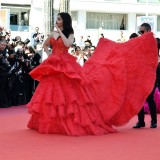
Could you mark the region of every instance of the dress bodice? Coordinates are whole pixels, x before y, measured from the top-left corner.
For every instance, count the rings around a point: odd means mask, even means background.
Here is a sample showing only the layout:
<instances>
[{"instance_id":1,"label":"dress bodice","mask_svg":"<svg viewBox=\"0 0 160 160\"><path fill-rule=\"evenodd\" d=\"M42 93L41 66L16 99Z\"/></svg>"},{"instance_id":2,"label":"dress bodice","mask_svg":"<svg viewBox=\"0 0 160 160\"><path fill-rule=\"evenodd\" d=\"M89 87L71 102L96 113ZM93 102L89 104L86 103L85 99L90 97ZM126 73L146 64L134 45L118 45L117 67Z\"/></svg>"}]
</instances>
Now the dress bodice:
<instances>
[{"instance_id":1,"label":"dress bodice","mask_svg":"<svg viewBox=\"0 0 160 160\"><path fill-rule=\"evenodd\" d=\"M50 44L52 48L52 55L54 53L58 54L67 53L69 48L65 46L61 37L60 36L57 40L52 37L50 39Z\"/></svg>"}]
</instances>

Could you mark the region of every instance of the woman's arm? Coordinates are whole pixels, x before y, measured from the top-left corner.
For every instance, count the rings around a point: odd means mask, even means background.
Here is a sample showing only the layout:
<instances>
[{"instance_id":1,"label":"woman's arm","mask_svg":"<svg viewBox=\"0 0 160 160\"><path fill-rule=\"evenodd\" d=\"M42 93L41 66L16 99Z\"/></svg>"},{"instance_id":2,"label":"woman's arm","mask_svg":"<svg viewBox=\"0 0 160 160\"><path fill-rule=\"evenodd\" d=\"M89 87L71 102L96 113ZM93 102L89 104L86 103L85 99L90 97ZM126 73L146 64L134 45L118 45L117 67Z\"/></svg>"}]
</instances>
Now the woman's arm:
<instances>
[{"instance_id":1,"label":"woman's arm","mask_svg":"<svg viewBox=\"0 0 160 160\"><path fill-rule=\"evenodd\" d=\"M59 29L56 25L57 31L61 37L65 46L67 47L71 47L74 41L74 34L70 34L68 38L66 38L66 37L62 32L60 29L60 27Z\"/></svg>"},{"instance_id":2,"label":"woman's arm","mask_svg":"<svg viewBox=\"0 0 160 160\"><path fill-rule=\"evenodd\" d=\"M51 54L48 48L50 44L50 39L53 35L54 34L50 34L46 40L44 42L43 46L44 50L48 56Z\"/></svg>"}]
</instances>

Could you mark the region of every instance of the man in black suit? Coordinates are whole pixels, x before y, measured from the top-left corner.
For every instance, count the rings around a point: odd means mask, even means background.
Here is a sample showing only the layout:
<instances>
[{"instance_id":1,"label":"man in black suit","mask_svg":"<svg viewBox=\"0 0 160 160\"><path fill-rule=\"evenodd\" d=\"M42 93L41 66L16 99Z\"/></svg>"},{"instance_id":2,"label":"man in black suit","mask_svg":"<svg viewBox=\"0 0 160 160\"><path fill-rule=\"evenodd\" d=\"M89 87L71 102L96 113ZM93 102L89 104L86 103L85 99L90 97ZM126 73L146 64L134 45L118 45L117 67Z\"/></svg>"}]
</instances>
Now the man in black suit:
<instances>
[{"instance_id":1,"label":"man in black suit","mask_svg":"<svg viewBox=\"0 0 160 160\"><path fill-rule=\"evenodd\" d=\"M146 100L149 106L151 118L151 121L150 128L157 128L157 118L156 105L154 101L154 94L157 84L157 79L156 77L156 81L152 91L149 95ZM145 127L144 114L144 108L143 106L141 110L138 114L138 123L134 126L132 127L134 128L138 128ZM137 32L141 35L144 34L148 32L151 32L151 26L147 23L143 23L140 27L139 32ZM158 50L160 49L157 46Z\"/></svg>"}]
</instances>

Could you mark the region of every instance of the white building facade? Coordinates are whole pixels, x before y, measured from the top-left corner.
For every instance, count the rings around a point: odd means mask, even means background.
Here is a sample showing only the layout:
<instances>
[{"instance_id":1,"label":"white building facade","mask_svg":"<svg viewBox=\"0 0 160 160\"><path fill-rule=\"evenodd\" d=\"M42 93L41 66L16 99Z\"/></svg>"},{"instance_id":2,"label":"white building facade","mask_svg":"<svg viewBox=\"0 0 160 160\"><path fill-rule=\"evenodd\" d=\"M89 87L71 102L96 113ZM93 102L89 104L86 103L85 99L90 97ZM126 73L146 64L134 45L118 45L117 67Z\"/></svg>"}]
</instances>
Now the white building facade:
<instances>
[{"instance_id":1,"label":"white building facade","mask_svg":"<svg viewBox=\"0 0 160 160\"><path fill-rule=\"evenodd\" d=\"M70 7L74 30L75 30L75 37L77 41L81 35L85 39L89 34L91 38L94 45L96 45L101 33L103 33L105 37L115 41L120 38L121 31L123 31L123 34L127 41L130 34L138 31L138 27L137 17L142 16L153 16L153 24L154 28L153 31L156 36L160 38L160 0L70 0ZM15 0L13 5L13 0L1 0L1 9L10 9L10 27L13 33L17 34L21 32L21 34L29 32L33 32L34 28L38 26L43 33L44 28L43 19L44 15L43 14L43 5L45 0ZM59 11L59 4L60 0L54 0L54 14L55 20L57 14ZM21 30L19 30L19 25L21 25L22 18L25 19L25 27Z\"/></svg>"}]
</instances>

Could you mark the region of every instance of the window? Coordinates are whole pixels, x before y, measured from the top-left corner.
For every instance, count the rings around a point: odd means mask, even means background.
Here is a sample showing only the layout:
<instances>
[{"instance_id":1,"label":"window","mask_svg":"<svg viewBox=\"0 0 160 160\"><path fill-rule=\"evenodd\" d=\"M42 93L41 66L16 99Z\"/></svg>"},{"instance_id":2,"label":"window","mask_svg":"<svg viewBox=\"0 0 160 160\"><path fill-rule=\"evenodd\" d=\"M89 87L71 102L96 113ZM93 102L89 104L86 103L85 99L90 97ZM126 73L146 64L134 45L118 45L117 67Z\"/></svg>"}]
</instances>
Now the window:
<instances>
[{"instance_id":1,"label":"window","mask_svg":"<svg viewBox=\"0 0 160 160\"><path fill-rule=\"evenodd\" d=\"M91 29L97 29L101 27L104 29L117 30L126 30L127 28L126 24L127 20L127 15L125 14L109 13L101 13L91 12L87 12L87 21L86 28Z\"/></svg>"},{"instance_id":2,"label":"window","mask_svg":"<svg viewBox=\"0 0 160 160\"><path fill-rule=\"evenodd\" d=\"M77 27L78 13L77 11L72 11L71 13L72 21L72 25L73 27Z\"/></svg>"},{"instance_id":3,"label":"window","mask_svg":"<svg viewBox=\"0 0 160 160\"><path fill-rule=\"evenodd\" d=\"M18 25L18 15L16 14L10 14L10 25Z\"/></svg>"},{"instance_id":4,"label":"window","mask_svg":"<svg viewBox=\"0 0 160 160\"><path fill-rule=\"evenodd\" d=\"M77 21L78 17L78 15L77 11L71 11L72 22L73 21Z\"/></svg>"},{"instance_id":5,"label":"window","mask_svg":"<svg viewBox=\"0 0 160 160\"><path fill-rule=\"evenodd\" d=\"M148 0L148 2L149 3L160 3L160 0ZM146 3L147 1L147 0L137 0L137 2L142 3Z\"/></svg>"},{"instance_id":6,"label":"window","mask_svg":"<svg viewBox=\"0 0 160 160\"><path fill-rule=\"evenodd\" d=\"M157 31L160 31L160 15L158 15L157 18Z\"/></svg>"}]
</instances>

